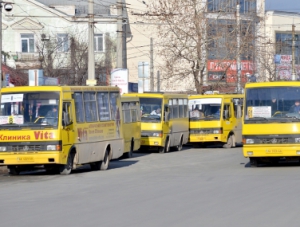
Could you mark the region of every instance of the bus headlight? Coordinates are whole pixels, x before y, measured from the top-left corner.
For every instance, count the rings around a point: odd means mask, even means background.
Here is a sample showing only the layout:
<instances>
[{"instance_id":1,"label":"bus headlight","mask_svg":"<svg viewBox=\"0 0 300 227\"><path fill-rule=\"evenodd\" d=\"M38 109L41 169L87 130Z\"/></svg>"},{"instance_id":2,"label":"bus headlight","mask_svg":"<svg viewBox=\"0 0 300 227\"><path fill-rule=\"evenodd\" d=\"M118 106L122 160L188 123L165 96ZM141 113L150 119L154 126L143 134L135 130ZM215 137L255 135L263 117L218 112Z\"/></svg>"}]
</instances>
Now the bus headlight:
<instances>
[{"instance_id":1,"label":"bus headlight","mask_svg":"<svg viewBox=\"0 0 300 227\"><path fill-rule=\"evenodd\" d=\"M222 130L218 129L219 130L213 130L212 133L215 134L222 134Z\"/></svg>"},{"instance_id":2,"label":"bus headlight","mask_svg":"<svg viewBox=\"0 0 300 227\"><path fill-rule=\"evenodd\" d=\"M8 149L4 146L1 146L0 149L0 151L6 151Z\"/></svg>"},{"instance_id":3,"label":"bus headlight","mask_svg":"<svg viewBox=\"0 0 300 227\"><path fill-rule=\"evenodd\" d=\"M246 144L254 144L254 139L246 139Z\"/></svg>"},{"instance_id":4,"label":"bus headlight","mask_svg":"<svg viewBox=\"0 0 300 227\"><path fill-rule=\"evenodd\" d=\"M161 137L162 135L162 133L156 132L157 133L153 133L152 136L155 137Z\"/></svg>"},{"instance_id":5,"label":"bus headlight","mask_svg":"<svg viewBox=\"0 0 300 227\"><path fill-rule=\"evenodd\" d=\"M56 149L56 145L47 145L47 150L50 150L55 151Z\"/></svg>"}]
</instances>

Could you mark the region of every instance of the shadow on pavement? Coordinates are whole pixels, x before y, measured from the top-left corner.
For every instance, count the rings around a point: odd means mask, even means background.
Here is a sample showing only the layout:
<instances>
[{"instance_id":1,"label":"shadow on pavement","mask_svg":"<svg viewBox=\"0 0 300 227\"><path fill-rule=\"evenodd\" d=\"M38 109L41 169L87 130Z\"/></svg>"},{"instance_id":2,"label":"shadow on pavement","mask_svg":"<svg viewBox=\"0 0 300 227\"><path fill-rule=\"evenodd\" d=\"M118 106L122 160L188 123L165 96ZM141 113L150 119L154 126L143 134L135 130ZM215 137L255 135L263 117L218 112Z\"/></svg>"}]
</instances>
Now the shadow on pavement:
<instances>
[{"instance_id":1,"label":"shadow on pavement","mask_svg":"<svg viewBox=\"0 0 300 227\"><path fill-rule=\"evenodd\" d=\"M251 166L249 161L248 163L247 161L246 165L245 163L241 163L241 165L244 164L244 167L247 168L260 168L277 167L294 167L298 166L299 168L300 164L299 162L287 162L271 163L261 163L257 165L259 166Z\"/></svg>"}]
</instances>

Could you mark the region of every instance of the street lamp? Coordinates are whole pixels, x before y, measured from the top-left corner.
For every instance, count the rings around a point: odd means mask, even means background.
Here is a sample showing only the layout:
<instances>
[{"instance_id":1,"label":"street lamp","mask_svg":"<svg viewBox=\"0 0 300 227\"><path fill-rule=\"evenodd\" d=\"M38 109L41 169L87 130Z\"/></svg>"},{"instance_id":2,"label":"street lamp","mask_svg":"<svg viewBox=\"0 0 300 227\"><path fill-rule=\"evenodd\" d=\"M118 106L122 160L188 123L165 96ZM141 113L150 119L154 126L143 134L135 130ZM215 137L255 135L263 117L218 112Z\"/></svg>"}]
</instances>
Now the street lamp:
<instances>
[{"instance_id":1,"label":"street lamp","mask_svg":"<svg viewBox=\"0 0 300 227\"><path fill-rule=\"evenodd\" d=\"M0 63L0 89L1 89L3 85L2 84L2 78L3 80L2 75L2 6L4 3L4 9L8 12L10 12L13 8L12 3L4 2L0 1L0 56L1 54Z\"/></svg>"}]
</instances>

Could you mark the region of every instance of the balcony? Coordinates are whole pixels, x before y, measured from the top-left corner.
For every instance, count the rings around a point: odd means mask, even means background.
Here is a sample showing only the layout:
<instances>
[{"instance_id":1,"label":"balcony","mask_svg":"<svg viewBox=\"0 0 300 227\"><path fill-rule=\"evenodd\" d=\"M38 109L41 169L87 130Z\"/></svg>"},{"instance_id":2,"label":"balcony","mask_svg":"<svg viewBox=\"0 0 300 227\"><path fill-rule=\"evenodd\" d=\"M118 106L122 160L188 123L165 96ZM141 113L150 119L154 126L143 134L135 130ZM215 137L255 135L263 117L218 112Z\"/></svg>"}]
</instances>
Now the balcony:
<instances>
[{"instance_id":1,"label":"balcony","mask_svg":"<svg viewBox=\"0 0 300 227\"><path fill-rule=\"evenodd\" d=\"M16 53L11 53L11 55L15 62L35 62L40 60L40 57L38 52L31 53L19 52L14 52Z\"/></svg>"}]
</instances>

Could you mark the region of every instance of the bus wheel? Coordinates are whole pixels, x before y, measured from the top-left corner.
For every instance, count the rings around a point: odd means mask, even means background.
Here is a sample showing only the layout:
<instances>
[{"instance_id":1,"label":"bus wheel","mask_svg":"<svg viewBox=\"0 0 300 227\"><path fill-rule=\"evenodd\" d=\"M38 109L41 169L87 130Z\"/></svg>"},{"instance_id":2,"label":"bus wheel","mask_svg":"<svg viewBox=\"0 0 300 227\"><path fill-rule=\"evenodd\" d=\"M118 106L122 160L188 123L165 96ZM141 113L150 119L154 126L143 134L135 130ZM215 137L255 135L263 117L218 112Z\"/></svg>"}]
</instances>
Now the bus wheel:
<instances>
[{"instance_id":1,"label":"bus wheel","mask_svg":"<svg viewBox=\"0 0 300 227\"><path fill-rule=\"evenodd\" d=\"M20 173L21 172L19 167L17 166L8 166L10 176L11 175L19 175Z\"/></svg>"},{"instance_id":2,"label":"bus wheel","mask_svg":"<svg viewBox=\"0 0 300 227\"><path fill-rule=\"evenodd\" d=\"M160 152L158 153L168 153L170 149L170 143L169 136L166 140L165 145L164 147L160 147L158 151Z\"/></svg>"},{"instance_id":3,"label":"bus wheel","mask_svg":"<svg viewBox=\"0 0 300 227\"><path fill-rule=\"evenodd\" d=\"M183 147L183 139L181 136L180 143L180 144L174 147L174 150L177 151L181 151Z\"/></svg>"},{"instance_id":4,"label":"bus wheel","mask_svg":"<svg viewBox=\"0 0 300 227\"><path fill-rule=\"evenodd\" d=\"M134 142L132 139L131 142L130 151L125 153L124 154L124 158L132 158L133 154L134 146Z\"/></svg>"},{"instance_id":5,"label":"bus wheel","mask_svg":"<svg viewBox=\"0 0 300 227\"><path fill-rule=\"evenodd\" d=\"M74 157L74 153L72 153L70 152L68 156L67 163L65 165L61 165L59 169L60 174L62 175L66 175L70 174L72 170Z\"/></svg>"},{"instance_id":6,"label":"bus wheel","mask_svg":"<svg viewBox=\"0 0 300 227\"><path fill-rule=\"evenodd\" d=\"M251 167L258 167L259 163L259 162L258 158L250 158L250 162L249 163Z\"/></svg>"},{"instance_id":7,"label":"bus wheel","mask_svg":"<svg viewBox=\"0 0 300 227\"><path fill-rule=\"evenodd\" d=\"M227 138L227 143L226 143L222 146L225 148L232 148L233 144L233 140L232 135L229 135L228 140Z\"/></svg>"},{"instance_id":8,"label":"bus wheel","mask_svg":"<svg viewBox=\"0 0 300 227\"><path fill-rule=\"evenodd\" d=\"M103 170L107 170L109 165L110 160L109 159L109 152L106 150L105 154L104 159L103 161L100 161L100 169Z\"/></svg>"}]
</instances>

